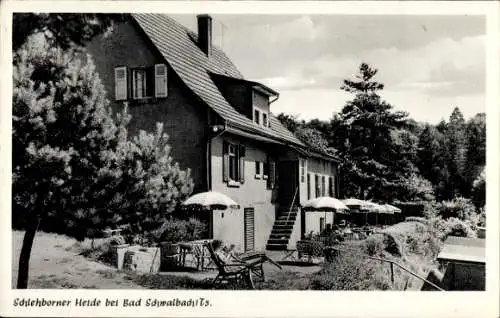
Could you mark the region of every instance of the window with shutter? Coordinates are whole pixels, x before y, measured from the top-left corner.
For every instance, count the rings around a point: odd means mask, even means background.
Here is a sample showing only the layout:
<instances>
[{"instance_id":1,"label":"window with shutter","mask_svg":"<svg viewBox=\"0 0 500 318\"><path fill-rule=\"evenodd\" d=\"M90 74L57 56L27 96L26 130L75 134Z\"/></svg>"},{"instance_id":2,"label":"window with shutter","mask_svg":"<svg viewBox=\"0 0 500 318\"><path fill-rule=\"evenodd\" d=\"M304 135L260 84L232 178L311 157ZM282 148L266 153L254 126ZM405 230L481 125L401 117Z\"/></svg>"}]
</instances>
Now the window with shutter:
<instances>
[{"instance_id":1,"label":"window with shutter","mask_svg":"<svg viewBox=\"0 0 500 318\"><path fill-rule=\"evenodd\" d=\"M269 188L273 189L277 187L277 182L278 178L276 166L276 162L273 160L272 159L269 163L269 175L268 182Z\"/></svg>"},{"instance_id":2,"label":"window with shutter","mask_svg":"<svg viewBox=\"0 0 500 318\"><path fill-rule=\"evenodd\" d=\"M307 175L307 196L308 200L311 199L311 175L309 172Z\"/></svg>"},{"instance_id":3,"label":"window with shutter","mask_svg":"<svg viewBox=\"0 0 500 318\"><path fill-rule=\"evenodd\" d=\"M255 123L260 125L260 110L256 109L254 109L254 114L253 118Z\"/></svg>"},{"instance_id":4,"label":"window with shutter","mask_svg":"<svg viewBox=\"0 0 500 318\"><path fill-rule=\"evenodd\" d=\"M305 182L305 161L304 159L300 159L300 181L301 183Z\"/></svg>"},{"instance_id":5,"label":"window with shutter","mask_svg":"<svg viewBox=\"0 0 500 318\"><path fill-rule=\"evenodd\" d=\"M168 93L167 71L167 66L164 64L156 64L155 67L155 96L158 97L167 97Z\"/></svg>"},{"instance_id":6,"label":"window with shutter","mask_svg":"<svg viewBox=\"0 0 500 318\"><path fill-rule=\"evenodd\" d=\"M127 68L125 67L116 67L115 70L115 100L119 101L120 100L126 100L127 98Z\"/></svg>"},{"instance_id":7,"label":"window with shutter","mask_svg":"<svg viewBox=\"0 0 500 318\"><path fill-rule=\"evenodd\" d=\"M131 69L132 77L132 95L133 99L139 99L150 98L154 96L154 76L153 72L154 72L152 67L147 67L145 68L137 68Z\"/></svg>"},{"instance_id":8,"label":"window with shutter","mask_svg":"<svg viewBox=\"0 0 500 318\"><path fill-rule=\"evenodd\" d=\"M255 178L257 179L261 179L262 175L261 162L259 161L255 161Z\"/></svg>"},{"instance_id":9,"label":"window with shutter","mask_svg":"<svg viewBox=\"0 0 500 318\"><path fill-rule=\"evenodd\" d=\"M268 179L268 178L270 174L270 169L269 158L268 161L263 163L263 179Z\"/></svg>"},{"instance_id":10,"label":"window with shutter","mask_svg":"<svg viewBox=\"0 0 500 318\"><path fill-rule=\"evenodd\" d=\"M228 185L233 186L238 186L239 183L244 183L245 179L245 147L241 145L237 145L225 142L223 142L223 181L228 183Z\"/></svg>"},{"instance_id":11,"label":"window with shutter","mask_svg":"<svg viewBox=\"0 0 500 318\"><path fill-rule=\"evenodd\" d=\"M239 168L237 174L237 178L238 176L239 178L240 183L244 183L245 181L245 159L244 161L245 153L245 147L241 145L240 145L238 150L238 154L237 154L239 161ZM238 180L238 178L237 179L234 180Z\"/></svg>"},{"instance_id":12,"label":"window with shutter","mask_svg":"<svg viewBox=\"0 0 500 318\"><path fill-rule=\"evenodd\" d=\"M320 188L319 175L315 174L315 197L320 197Z\"/></svg>"},{"instance_id":13,"label":"window with shutter","mask_svg":"<svg viewBox=\"0 0 500 318\"><path fill-rule=\"evenodd\" d=\"M321 185L321 195L324 196L325 196L326 192L325 183L325 176L320 177L322 178L321 181L322 182Z\"/></svg>"},{"instance_id":14,"label":"window with shutter","mask_svg":"<svg viewBox=\"0 0 500 318\"><path fill-rule=\"evenodd\" d=\"M329 177L329 196L334 197L335 197L334 194L334 184L333 177Z\"/></svg>"}]
</instances>

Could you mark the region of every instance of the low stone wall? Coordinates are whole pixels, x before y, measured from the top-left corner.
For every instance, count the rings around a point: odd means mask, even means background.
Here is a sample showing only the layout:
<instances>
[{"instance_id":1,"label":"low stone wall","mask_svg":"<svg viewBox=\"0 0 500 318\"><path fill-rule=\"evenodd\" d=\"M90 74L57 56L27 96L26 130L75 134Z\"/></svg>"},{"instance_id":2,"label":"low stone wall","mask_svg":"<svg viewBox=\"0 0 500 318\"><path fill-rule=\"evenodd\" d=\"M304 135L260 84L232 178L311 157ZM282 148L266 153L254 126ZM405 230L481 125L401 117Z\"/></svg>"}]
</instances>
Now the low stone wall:
<instances>
[{"instance_id":1,"label":"low stone wall","mask_svg":"<svg viewBox=\"0 0 500 318\"><path fill-rule=\"evenodd\" d=\"M119 270L123 269L124 258L125 252L129 251L130 246L129 244L126 244L122 245L113 245L111 246L112 252L112 261Z\"/></svg>"}]
</instances>

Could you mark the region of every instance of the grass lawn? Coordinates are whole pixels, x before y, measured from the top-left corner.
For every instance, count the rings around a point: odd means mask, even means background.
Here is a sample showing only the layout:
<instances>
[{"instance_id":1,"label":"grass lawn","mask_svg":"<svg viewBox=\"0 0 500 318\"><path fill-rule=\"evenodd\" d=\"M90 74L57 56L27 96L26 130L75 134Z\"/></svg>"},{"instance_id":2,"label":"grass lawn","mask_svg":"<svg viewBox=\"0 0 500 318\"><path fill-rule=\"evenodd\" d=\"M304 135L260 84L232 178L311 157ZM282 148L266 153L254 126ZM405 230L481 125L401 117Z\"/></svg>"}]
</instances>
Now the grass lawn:
<instances>
[{"instance_id":1,"label":"grass lawn","mask_svg":"<svg viewBox=\"0 0 500 318\"><path fill-rule=\"evenodd\" d=\"M210 281L218 274L214 271L198 272L173 272L153 274L148 274L120 271L115 268L104 263L95 261L81 255L82 247L90 247L90 240L79 242L66 236L49 233L38 232L35 238L30 261L30 268L28 288L43 288L57 289L61 288L96 289L211 289ZM281 271L269 264L265 264L266 282L256 285L260 289L306 289L308 285L306 277L311 274L320 270L320 266L307 267L287 266ZM18 259L24 233L20 231L13 231L12 268L12 287L15 288L17 280ZM275 260L280 255L271 255Z\"/></svg>"},{"instance_id":2,"label":"grass lawn","mask_svg":"<svg viewBox=\"0 0 500 318\"><path fill-rule=\"evenodd\" d=\"M409 275L398 268L394 269L395 283L390 282L390 264L363 257L369 254L395 261L425 278L430 270L436 267L434 254L439 247L430 240L422 225L416 222L403 222L382 230L387 234L375 234L362 241L346 242L340 246L353 252L341 252L332 263L327 263L322 266L284 266L282 271L270 264L265 264L266 281L257 285L257 289L276 290L305 290L309 289L332 290L371 290L376 289L419 290L424 282ZM216 275L217 271L192 272L167 272L154 274L120 271L104 262L96 261L99 249L90 249L90 240L80 242L65 236L40 232L35 237L30 261L29 288L75 288L108 289L204 289L211 288L211 281ZM24 232L13 231L12 286L16 286L18 258ZM273 259L279 261L283 256L282 252L268 251L268 255ZM95 251L84 256L82 251Z\"/></svg>"}]
</instances>

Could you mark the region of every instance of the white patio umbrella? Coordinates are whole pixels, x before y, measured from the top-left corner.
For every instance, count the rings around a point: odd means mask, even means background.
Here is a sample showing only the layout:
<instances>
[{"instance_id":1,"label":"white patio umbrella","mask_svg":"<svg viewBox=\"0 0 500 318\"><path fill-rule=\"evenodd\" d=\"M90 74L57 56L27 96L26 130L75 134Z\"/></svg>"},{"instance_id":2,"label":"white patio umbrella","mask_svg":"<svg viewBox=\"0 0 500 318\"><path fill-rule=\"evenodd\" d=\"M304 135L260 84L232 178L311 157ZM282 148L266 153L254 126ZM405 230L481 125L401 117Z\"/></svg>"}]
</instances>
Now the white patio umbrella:
<instances>
[{"instance_id":1,"label":"white patio umbrella","mask_svg":"<svg viewBox=\"0 0 500 318\"><path fill-rule=\"evenodd\" d=\"M367 201L353 198L350 198L342 200L342 204L343 203L351 209L355 209L364 212L375 212L376 208L376 206L374 203Z\"/></svg>"},{"instance_id":2,"label":"white patio umbrella","mask_svg":"<svg viewBox=\"0 0 500 318\"><path fill-rule=\"evenodd\" d=\"M209 192L204 192L196 194L192 196L182 203L183 206L188 207L200 207L210 209L221 209L223 210L229 208L238 208L239 204L226 195L218 192L212 191L207 191Z\"/></svg>"},{"instance_id":3,"label":"white patio umbrella","mask_svg":"<svg viewBox=\"0 0 500 318\"><path fill-rule=\"evenodd\" d=\"M394 214L396 212L395 207L392 206L388 204L385 204L381 206L384 208L384 213L389 214Z\"/></svg>"},{"instance_id":4,"label":"white patio umbrella","mask_svg":"<svg viewBox=\"0 0 500 318\"><path fill-rule=\"evenodd\" d=\"M367 221L367 213L370 213L377 212L377 208L376 204L373 203L368 201L352 198L342 200L342 202L351 209L351 212L356 211L359 213L364 213L365 215L365 224Z\"/></svg>"},{"instance_id":5,"label":"white patio umbrella","mask_svg":"<svg viewBox=\"0 0 500 318\"><path fill-rule=\"evenodd\" d=\"M366 202L372 207L373 211L373 212L377 213L375 215L375 220L376 226L378 223L378 214L386 213L386 208L382 205L369 201Z\"/></svg>"},{"instance_id":6,"label":"white patio umbrella","mask_svg":"<svg viewBox=\"0 0 500 318\"><path fill-rule=\"evenodd\" d=\"M383 205L387 208L392 210L394 214L395 213L401 213L401 209L392 205L388 204Z\"/></svg>"},{"instance_id":7,"label":"white patio umbrella","mask_svg":"<svg viewBox=\"0 0 500 318\"><path fill-rule=\"evenodd\" d=\"M306 202L302 205L304 211L333 211L342 214L348 214L349 209L343 202L335 198L324 196L326 197L318 197L310 200Z\"/></svg>"},{"instance_id":8,"label":"white patio umbrella","mask_svg":"<svg viewBox=\"0 0 500 318\"><path fill-rule=\"evenodd\" d=\"M325 215L325 221L326 219L326 213L329 211L336 213L343 214L349 214L349 208L341 201L335 198L329 197L323 196L325 197L319 197L309 200L302 205L303 211L324 211ZM332 223L334 223L335 217L334 213Z\"/></svg>"}]
</instances>

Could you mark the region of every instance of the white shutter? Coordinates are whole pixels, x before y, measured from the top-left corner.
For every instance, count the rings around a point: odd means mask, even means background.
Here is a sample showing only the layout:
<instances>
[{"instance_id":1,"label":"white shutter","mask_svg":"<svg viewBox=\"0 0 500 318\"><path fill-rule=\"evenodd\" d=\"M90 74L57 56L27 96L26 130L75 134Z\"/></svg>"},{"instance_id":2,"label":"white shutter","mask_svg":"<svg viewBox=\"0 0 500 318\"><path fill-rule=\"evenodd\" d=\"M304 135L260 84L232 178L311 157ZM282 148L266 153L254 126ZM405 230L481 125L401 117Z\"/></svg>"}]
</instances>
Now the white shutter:
<instances>
[{"instance_id":1,"label":"white shutter","mask_svg":"<svg viewBox=\"0 0 500 318\"><path fill-rule=\"evenodd\" d=\"M167 97L168 93L167 80L167 66L164 64L156 64L155 67L155 96L158 97Z\"/></svg>"},{"instance_id":2,"label":"white shutter","mask_svg":"<svg viewBox=\"0 0 500 318\"><path fill-rule=\"evenodd\" d=\"M127 71L126 67L115 67L115 99L118 100L126 100L127 98Z\"/></svg>"}]
</instances>

